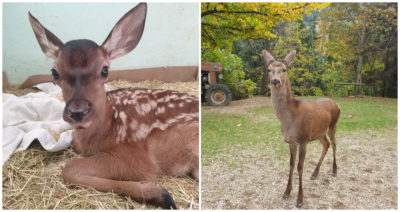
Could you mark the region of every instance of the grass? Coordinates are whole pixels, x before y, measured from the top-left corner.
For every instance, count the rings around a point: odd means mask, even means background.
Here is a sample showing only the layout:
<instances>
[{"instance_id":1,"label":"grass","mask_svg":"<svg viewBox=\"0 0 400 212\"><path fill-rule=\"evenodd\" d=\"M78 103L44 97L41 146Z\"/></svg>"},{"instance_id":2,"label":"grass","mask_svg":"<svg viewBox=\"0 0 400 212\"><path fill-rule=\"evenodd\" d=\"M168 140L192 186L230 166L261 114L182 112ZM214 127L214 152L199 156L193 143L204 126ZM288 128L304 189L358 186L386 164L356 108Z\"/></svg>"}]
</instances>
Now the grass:
<instances>
[{"instance_id":1,"label":"grass","mask_svg":"<svg viewBox=\"0 0 400 212\"><path fill-rule=\"evenodd\" d=\"M273 111L271 105L267 104L267 96L265 102L262 106L246 108L244 111L237 112L223 113L208 111L208 107L203 107L202 114L202 162L206 164L214 159L214 156L223 153L228 153L226 149L245 148L257 144L264 143L269 145L280 155L286 154L287 144L282 141L282 137L280 129L280 124ZM338 134L353 131L371 129L380 129L392 127L397 125L397 99L365 97L363 98L330 98L340 105L342 111L338 126ZM299 97L303 99L315 100L319 97ZM224 148L230 146L235 148Z\"/></svg>"}]
</instances>

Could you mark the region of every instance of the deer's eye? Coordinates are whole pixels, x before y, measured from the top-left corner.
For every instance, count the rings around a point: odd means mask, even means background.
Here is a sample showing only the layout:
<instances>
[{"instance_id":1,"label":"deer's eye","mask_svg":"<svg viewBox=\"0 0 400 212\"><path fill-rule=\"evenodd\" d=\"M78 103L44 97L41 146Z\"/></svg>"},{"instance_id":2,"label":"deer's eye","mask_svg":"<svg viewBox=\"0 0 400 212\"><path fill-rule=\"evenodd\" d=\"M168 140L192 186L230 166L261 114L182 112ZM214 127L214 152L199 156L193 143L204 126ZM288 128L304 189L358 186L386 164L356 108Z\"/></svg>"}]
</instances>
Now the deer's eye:
<instances>
[{"instance_id":1,"label":"deer's eye","mask_svg":"<svg viewBox=\"0 0 400 212\"><path fill-rule=\"evenodd\" d=\"M57 71L55 69L51 69L52 75L54 79L54 80L58 80L59 79L59 75Z\"/></svg>"},{"instance_id":2,"label":"deer's eye","mask_svg":"<svg viewBox=\"0 0 400 212\"><path fill-rule=\"evenodd\" d=\"M103 67L103 68L101 72L101 76L103 77L107 77L108 75L108 67L107 66Z\"/></svg>"},{"instance_id":3,"label":"deer's eye","mask_svg":"<svg viewBox=\"0 0 400 212\"><path fill-rule=\"evenodd\" d=\"M269 72L271 72L271 70L269 69L266 70Z\"/></svg>"},{"instance_id":4,"label":"deer's eye","mask_svg":"<svg viewBox=\"0 0 400 212\"><path fill-rule=\"evenodd\" d=\"M283 72L286 72L286 69L283 69Z\"/></svg>"}]
</instances>

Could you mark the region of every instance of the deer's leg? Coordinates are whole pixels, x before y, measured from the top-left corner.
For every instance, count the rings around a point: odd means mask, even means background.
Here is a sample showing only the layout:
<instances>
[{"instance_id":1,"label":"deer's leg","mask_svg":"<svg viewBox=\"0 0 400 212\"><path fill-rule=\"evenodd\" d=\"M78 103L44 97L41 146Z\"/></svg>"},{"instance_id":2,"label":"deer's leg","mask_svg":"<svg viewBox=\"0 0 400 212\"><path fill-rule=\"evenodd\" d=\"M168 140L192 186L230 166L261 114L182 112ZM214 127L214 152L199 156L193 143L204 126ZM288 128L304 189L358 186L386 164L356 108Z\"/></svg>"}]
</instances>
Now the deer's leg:
<instances>
[{"instance_id":1,"label":"deer's leg","mask_svg":"<svg viewBox=\"0 0 400 212\"><path fill-rule=\"evenodd\" d=\"M312 175L311 180L315 180L317 177L319 173L320 169L320 167L328 150L329 146L330 146L329 141L328 141L326 136L324 136L324 137L320 139L321 144L323 145L323 149L321 155L321 156L317 165Z\"/></svg>"},{"instance_id":2,"label":"deer's leg","mask_svg":"<svg viewBox=\"0 0 400 212\"><path fill-rule=\"evenodd\" d=\"M333 153L333 176L337 176L337 172L336 155L336 137L335 139L336 126L334 129L330 129L328 132L329 137L332 145Z\"/></svg>"},{"instance_id":3,"label":"deer's leg","mask_svg":"<svg viewBox=\"0 0 400 212\"><path fill-rule=\"evenodd\" d=\"M152 181L155 175L155 172L142 173L144 169L148 169L148 167L132 167L132 163L127 163L118 158L114 158L112 154L101 153L90 157L70 160L63 169L63 178L65 183L74 186L90 187L103 192L111 192L129 196L136 201L142 203L146 202L169 209L172 208L176 209L175 203L170 195L166 190L159 186L155 185ZM135 170L142 171L141 173L135 173ZM150 166L152 164L146 164Z\"/></svg>"},{"instance_id":4,"label":"deer's leg","mask_svg":"<svg viewBox=\"0 0 400 212\"><path fill-rule=\"evenodd\" d=\"M303 201L303 197L304 197L303 193L302 184L302 180L303 168L306 152L306 144L301 144L299 148L299 159L298 166L299 184L299 189L298 194L297 205L295 205L299 208L302 207Z\"/></svg>"},{"instance_id":5,"label":"deer's leg","mask_svg":"<svg viewBox=\"0 0 400 212\"><path fill-rule=\"evenodd\" d=\"M293 171L294 169L297 152L297 145L293 144L290 144L290 170L288 182L287 187L284 193L283 198L286 199L289 197L292 189L292 181Z\"/></svg>"}]
</instances>

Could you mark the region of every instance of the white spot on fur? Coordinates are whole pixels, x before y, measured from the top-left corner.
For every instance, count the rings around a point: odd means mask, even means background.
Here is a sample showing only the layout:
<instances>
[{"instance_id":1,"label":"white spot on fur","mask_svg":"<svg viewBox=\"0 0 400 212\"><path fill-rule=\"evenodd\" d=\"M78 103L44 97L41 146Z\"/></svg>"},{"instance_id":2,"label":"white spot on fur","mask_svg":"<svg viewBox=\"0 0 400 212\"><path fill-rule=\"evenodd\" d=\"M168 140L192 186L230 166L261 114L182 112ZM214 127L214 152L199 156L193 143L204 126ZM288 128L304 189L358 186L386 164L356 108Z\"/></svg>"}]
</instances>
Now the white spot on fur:
<instances>
[{"instance_id":1,"label":"white spot on fur","mask_svg":"<svg viewBox=\"0 0 400 212\"><path fill-rule=\"evenodd\" d=\"M157 103L161 103L165 102L165 99L163 98L159 98L158 100L157 98Z\"/></svg>"},{"instance_id":2,"label":"white spot on fur","mask_svg":"<svg viewBox=\"0 0 400 212\"><path fill-rule=\"evenodd\" d=\"M136 120L132 120L129 125L130 128L134 131L136 129L137 125L137 121Z\"/></svg>"},{"instance_id":3,"label":"white spot on fur","mask_svg":"<svg viewBox=\"0 0 400 212\"><path fill-rule=\"evenodd\" d=\"M142 113L146 114L150 112L151 110L151 105L149 104L141 104L141 107Z\"/></svg>"},{"instance_id":4,"label":"white spot on fur","mask_svg":"<svg viewBox=\"0 0 400 212\"><path fill-rule=\"evenodd\" d=\"M151 108L154 109L157 107L157 102L153 100L151 100L149 104L150 104Z\"/></svg>"},{"instance_id":5,"label":"white spot on fur","mask_svg":"<svg viewBox=\"0 0 400 212\"><path fill-rule=\"evenodd\" d=\"M145 93L141 90L135 90L135 91L131 93L131 98L134 98L140 94L141 94Z\"/></svg>"},{"instance_id":6,"label":"white spot on fur","mask_svg":"<svg viewBox=\"0 0 400 212\"><path fill-rule=\"evenodd\" d=\"M136 136L138 139L142 139L146 137L150 131L152 129L148 128L150 127L144 124L140 124L138 130L136 132Z\"/></svg>"},{"instance_id":7,"label":"white spot on fur","mask_svg":"<svg viewBox=\"0 0 400 212\"><path fill-rule=\"evenodd\" d=\"M153 91L152 94L154 94L154 95L166 92L168 90L155 90L157 91Z\"/></svg>"},{"instance_id":8,"label":"white spot on fur","mask_svg":"<svg viewBox=\"0 0 400 212\"><path fill-rule=\"evenodd\" d=\"M169 102L167 106L170 108L174 108L176 106L174 104L170 103Z\"/></svg>"},{"instance_id":9,"label":"white spot on fur","mask_svg":"<svg viewBox=\"0 0 400 212\"><path fill-rule=\"evenodd\" d=\"M119 114L119 116L123 124L125 125L126 123L127 116L125 112L123 111L122 110Z\"/></svg>"},{"instance_id":10,"label":"white spot on fur","mask_svg":"<svg viewBox=\"0 0 400 212\"><path fill-rule=\"evenodd\" d=\"M155 113L157 115L161 114L165 112L165 107L159 106L161 107L158 107Z\"/></svg>"}]
</instances>

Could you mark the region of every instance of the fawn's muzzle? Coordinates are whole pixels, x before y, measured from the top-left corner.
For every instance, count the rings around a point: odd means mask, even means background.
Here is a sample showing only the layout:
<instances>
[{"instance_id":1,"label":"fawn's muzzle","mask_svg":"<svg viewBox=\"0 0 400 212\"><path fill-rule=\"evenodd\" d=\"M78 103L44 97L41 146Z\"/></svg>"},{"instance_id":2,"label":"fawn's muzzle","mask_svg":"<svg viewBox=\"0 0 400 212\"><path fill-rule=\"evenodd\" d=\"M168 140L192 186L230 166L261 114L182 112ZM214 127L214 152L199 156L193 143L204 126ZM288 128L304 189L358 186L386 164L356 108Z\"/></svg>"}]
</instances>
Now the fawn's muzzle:
<instances>
[{"instance_id":1,"label":"fawn's muzzle","mask_svg":"<svg viewBox=\"0 0 400 212\"><path fill-rule=\"evenodd\" d=\"M69 123L70 121L77 122L81 122L87 115L90 111L91 105L91 103L86 100L72 100L68 102L64 111L64 118L67 118L66 121L70 120Z\"/></svg>"},{"instance_id":2,"label":"fawn's muzzle","mask_svg":"<svg viewBox=\"0 0 400 212\"><path fill-rule=\"evenodd\" d=\"M272 84L276 86L276 85L280 84L280 81L276 79L273 79L271 82Z\"/></svg>"}]
</instances>

